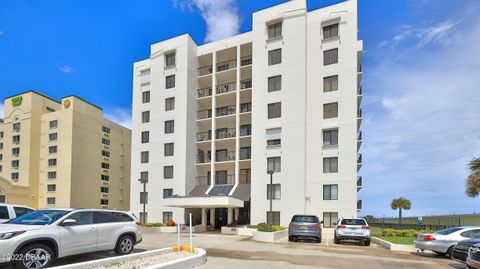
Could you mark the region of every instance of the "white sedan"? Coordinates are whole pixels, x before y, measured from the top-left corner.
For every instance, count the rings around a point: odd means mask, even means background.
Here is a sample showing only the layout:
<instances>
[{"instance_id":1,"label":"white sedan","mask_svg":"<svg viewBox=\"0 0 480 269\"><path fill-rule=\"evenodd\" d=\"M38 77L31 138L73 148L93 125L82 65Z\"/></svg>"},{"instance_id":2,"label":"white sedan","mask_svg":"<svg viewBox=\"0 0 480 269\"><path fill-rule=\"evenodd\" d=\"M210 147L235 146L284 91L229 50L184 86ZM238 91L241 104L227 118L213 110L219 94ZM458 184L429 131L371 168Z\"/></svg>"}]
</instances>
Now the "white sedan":
<instances>
[{"instance_id":1,"label":"white sedan","mask_svg":"<svg viewBox=\"0 0 480 269\"><path fill-rule=\"evenodd\" d=\"M460 241L468 239L480 239L480 226L467 226L465 227L454 227L432 233L419 234L414 242L415 247L423 251L426 250L430 250L438 254L444 255L448 254L451 258L453 250L453 247Z\"/></svg>"}]
</instances>

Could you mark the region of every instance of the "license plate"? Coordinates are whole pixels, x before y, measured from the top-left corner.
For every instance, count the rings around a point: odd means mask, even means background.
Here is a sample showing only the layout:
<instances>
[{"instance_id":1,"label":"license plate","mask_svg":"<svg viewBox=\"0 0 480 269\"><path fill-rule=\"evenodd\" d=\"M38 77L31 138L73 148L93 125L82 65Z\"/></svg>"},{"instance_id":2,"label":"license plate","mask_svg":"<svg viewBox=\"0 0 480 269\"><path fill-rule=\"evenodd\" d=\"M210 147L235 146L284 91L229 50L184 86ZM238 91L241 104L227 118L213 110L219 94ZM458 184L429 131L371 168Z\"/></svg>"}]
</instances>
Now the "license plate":
<instances>
[{"instance_id":1,"label":"license plate","mask_svg":"<svg viewBox=\"0 0 480 269\"><path fill-rule=\"evenodd\" d=\"M303 230L308 230L308 227L306 226L300 226L300 229Z\"/></svg>"}]
</instances>

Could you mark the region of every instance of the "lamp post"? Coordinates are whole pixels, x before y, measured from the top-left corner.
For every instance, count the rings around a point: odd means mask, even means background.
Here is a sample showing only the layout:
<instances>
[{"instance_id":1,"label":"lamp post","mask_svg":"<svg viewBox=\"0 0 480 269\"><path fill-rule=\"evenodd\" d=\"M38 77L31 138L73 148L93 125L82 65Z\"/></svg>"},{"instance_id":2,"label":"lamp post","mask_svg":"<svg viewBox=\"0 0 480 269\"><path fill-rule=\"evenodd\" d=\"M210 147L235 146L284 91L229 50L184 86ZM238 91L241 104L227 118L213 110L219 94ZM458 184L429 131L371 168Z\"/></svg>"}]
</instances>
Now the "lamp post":
<instances>
[{"instance_id":1,"label":"lamp post","mask_svg":"<svg viewBox=\"0 0 480 269\"><path fill-rule=\"evenodd\" d=\"M270 175L270 192L269 190L270 196L269 198L270 202L270 207L269 211L270 215L269 214L268 224L273 224L273 213L272 209L273 193L273 177L274 171L272 170L268 170L267 173L268 174ZM267 188L268 190L268 187Z\"/></svg>"},{"instance_id":2,"label":"lamp post","mask_svg":"<svg viewBox=\"0 0 480 269\"><path fill-rule=\"evenodd\" d=\"M148 195L146 191L146 185L148 182L148 178L141 177L138 181L142 184L143 184L143 192L140 193L140 202L143 206L143 210L142 213L143 217L139 218L142 223L146 223L147 219L146 218L146 205L148 202Z\"/></svg>"}]
</instances>

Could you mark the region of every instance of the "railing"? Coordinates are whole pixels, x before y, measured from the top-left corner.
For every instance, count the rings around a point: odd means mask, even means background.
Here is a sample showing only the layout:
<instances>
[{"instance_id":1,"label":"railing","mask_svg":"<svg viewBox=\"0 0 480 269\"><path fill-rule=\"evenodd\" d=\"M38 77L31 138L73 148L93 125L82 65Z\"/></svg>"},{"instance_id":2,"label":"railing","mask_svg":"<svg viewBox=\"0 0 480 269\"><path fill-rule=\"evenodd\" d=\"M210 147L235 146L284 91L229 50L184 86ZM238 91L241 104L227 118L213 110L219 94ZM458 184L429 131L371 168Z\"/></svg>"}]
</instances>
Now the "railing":
<instances>
[{"instance_id":1,"label":"railing","mask_svg":"<svg viewBox=\"0 0 480 269\"><path fill-rule=\"evenodd\" d=\"M358 164L362 164L362 155L363 154L359 153L357 155L357 162Z\"/></svg>"},{"instance_id":2,"label":"railing","mask_svg":"<svg viewBox=\"0 0 480 269\"><path fill-rule=\"evenodd\" d=\"M216 139L222 139L231 138L236 136L236 129L234 128L230 128L228 129L217 129L216 134Z\"/></svg>"},{"instance_id":3,"label":"railing","mask_svg":"<svg viewBox=\"0 0 480 269\"><path fill-rule=\"evenodd\" d=\"M362 95L362 91L363 92L362 86L358 86L357 89L357 95Z\"/></svg>"},{"instance_id":4,"label":"railing","mask_svg":"<svg viewBox=\"0 0 480 269\"><path fill-rule=\"evenodd\" d=\"M215 178L215 184L220 184L218 185L225 184L235 184L235 175L233 174L229 174L231 175L216 175Z\"/></svg>"},{"instance_id":5,"label":"railing","mask_svg":"<svg viewBox=\"0 0 480 269\"><path fill-rule=\"evenodd\" d=\"M211 87L207 87L207 88L198 89L197 92L197 97L200 98L210 96L212 95L212 89Z\"/></svg>"},{"instance_id":6,"label":"railing","mask_svg":"<svg viewBox=\"0 0 480 269\"><path fill-rule=\"evenodd\" d=\"M247 89L252 88L252 80L250 79L246 80L244 80L240 82L240 89Z\"/></svg>"},{"instance_id":7,"label":"railing","mask_svg":"<svg viewBox=\"0 0 480 269\"><path fill-rule=\"evenodd\" d=\"M358 108L357 115L358 118L361 118L362 116L362 108Z\"/></svg>"},{"instance_id":8,"label":"railing","mask_svg":"<svg viewBox=\"0 0 480 269\"><path fill-rule=\"evenodd\" d=\"M251 134L251 124L247 125L240 126L240 136L250 136Z\"/></svg>"},{"instance_id":9,"label":"railing","mask_svg":"<svg viewBox=\"0 0 480 269\"><path fill-rule=\"evenodd\" d=\"M245 66L253 64L252 63L252 55L247 55L249 56L245 56L241 58L241 66Z\"/></svg>"},{"instance_id":10,"label":"railing","mask_svg":"<svg viewBox=\"0 0 480 269\"><path fill-rule=\"evenodd\" d=\"M198 68L197 73L198 71L198 76L205 76L203 75L211 74L213 71L212 65L208 65L210 66L205 66Z\"/></svg>"},{"instance_id":11,"label":"railing","mask_svg":"<svg viewBox=\"0 0 480 269\"><path fill-rule=\"evenodd\" d=\"M363 186L362 183L362 178L363 177L359 176L357 178L357 187L362 187Z\"/></svg>"},{"instance_id":12,"label":"railing","mask_svg":"<svg viewBox=\"0 0 480 269\"><path fill-rule=\"evenodd\" d=\"M362 139L362 131L358 131L357 136L357 140L361 141Z\"/></svg>"},{"instance_id":13,"label":"railing","mask_svg":"<svg viewBox=\"0 0 480 269\"><path fill-rule=\"evenodd\" d=\"M206 131L208 132L198 132L197 135L197 142L210 141L211 139L211 131Z\"/></svg>"},{"instance_id":14,"label":"railing","mask_svg":"<svg viewBox=\"0 0 480 269\"><path fill-rule=\"evenodd\" d=\"M250 184L251 182L251 175L250 173L246 174L248 173L240 173L239 176L239 183L242 184Z\"/></svg>"},{"instance_id":15,"label":"railing","mask_svg":"<svg viewBox=\"0 0 480 269\"><path fill-rule=\"evenodd\" d=\"M217 63L216 67L217 67L216 71L219 72L224 71L235 68L237 64L236 59L232 59L234 60L229 60L224 62L218 63Z\"/></svg>"},{"instance_id":16,"label":"railing","mask_svg":"<svg viewBox=\"0 0 480 269\"><path fill-rule=\"evenodd\" d=\"M357 210L362 210L362 200L358 200L357 203Z\"/></svg>"},{"instance_id":17,"label":"railing","mask_svg":"<svg viewBox=\"0 0 480 269\"><path fill-rule=\"evenodd\" d=\"M231 161L235 160L235 151L230 151L226 152L224 151L220 151L222 152L217 152L215 158L216 156L216 162Z\"/></svg>"},{"instance_id":18,"label":"railing","mask_svg":"<svg viewBox=\"0 0 480 269\"><path fill-rule=\"evenodd\" d=\"M209 176L200 176L196 177L196 185L205 186L210 185L210 183L211 181Z\"/></svg>"},{"instance_id":19,"label":"railing","mask_svg":"<svg viewBox=\"0 0 480 269\"><path fill-rule=\"evenodd\" d=\"M357 69L358 73L361 73L362 71L362 64L360 63L358 63Z\"/></svg>"},{"instance_id":20,"label":"railing","mask_svg":"<svg viewBox=\"0 0 480 269\"><path fill-rule=\"evenodd\" d=\"M248 103L244 103L240 105L240 113L250 112L252 109L252 103L250 102Z\"/></svg>"},{"instance_id":21,"label":"railing","mask_svg":"<svg viewBox=\"0 0 480 269\"><path fill-rule=\"evenodd\" d=\"M212 116L212 110L210 109L205 110L197 111L197 118L198 120L203 119L211 118Z\"/></svg>"},{"instance_id":22,"label":"railing","mask_svg":"<svg viewBox=\"0 0 480 269\"><path fill-rule=\"evenodd\" d=\"M209 155L207 154L197 154L197 164L208 163L212 162L211 161L211 159Z\"/></svg>"},{"instance_id":23,"label":"railing","mask_svg":"<svg viewBox=\"0 0 480 269\"><path fill-rule=\"evenodd\" d=\"M232 92L236 90L236 83L234 82L229 83L216 86L216 93L219 94L225 93Z\"/></svg>"},{"instance_id":24,"label":"railing","mask_svg":"<svg viewBox=\"0 0 480 269\"><path fill-rule=\"evenodd\" d=\"M240 160L246 160L251 159L251 148L241 148L240 151Z\"/></svg>"},{"instance_id":25,"label":"railing","mask_svg":"<svg viewBox=\"0 0 480 269\"><path fill-rule=\"evenodd\" d=\"M216 117L223 116L234 114L236 113L236 108L233 104L233 106L229 106L217 108L216 111Z\"/></svg>"}]
</instances>

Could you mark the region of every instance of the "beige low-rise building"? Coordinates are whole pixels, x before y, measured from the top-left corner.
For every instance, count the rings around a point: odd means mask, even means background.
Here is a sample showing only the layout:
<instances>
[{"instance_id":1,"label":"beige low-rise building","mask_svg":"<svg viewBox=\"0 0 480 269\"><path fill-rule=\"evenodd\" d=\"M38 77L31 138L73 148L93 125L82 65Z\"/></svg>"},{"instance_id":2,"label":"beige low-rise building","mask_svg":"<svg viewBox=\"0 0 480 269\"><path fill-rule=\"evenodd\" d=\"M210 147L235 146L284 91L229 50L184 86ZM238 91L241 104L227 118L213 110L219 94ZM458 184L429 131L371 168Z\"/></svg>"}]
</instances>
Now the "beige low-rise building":
<instances>
[{"instance_id":1,"label":"beige low-rise building","mask_svg":"<svg viewBox=\"0 0 480 269\"><path fill-rule=\"evenodd\" d=\"M35 91L29 91L21 94L5 98L4 103L4 118L0 123L0 202L23 204L36 208L55 207L75 207L129 209L131 130L104 118L103 109L76 96L63 97L60 102Z\"/></svg>"}]
</instances>

